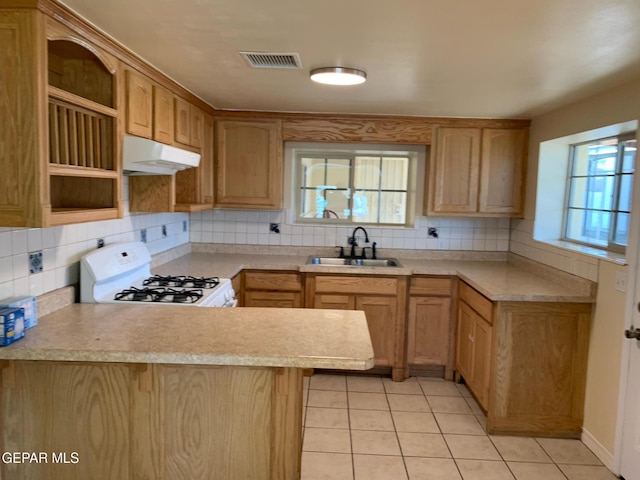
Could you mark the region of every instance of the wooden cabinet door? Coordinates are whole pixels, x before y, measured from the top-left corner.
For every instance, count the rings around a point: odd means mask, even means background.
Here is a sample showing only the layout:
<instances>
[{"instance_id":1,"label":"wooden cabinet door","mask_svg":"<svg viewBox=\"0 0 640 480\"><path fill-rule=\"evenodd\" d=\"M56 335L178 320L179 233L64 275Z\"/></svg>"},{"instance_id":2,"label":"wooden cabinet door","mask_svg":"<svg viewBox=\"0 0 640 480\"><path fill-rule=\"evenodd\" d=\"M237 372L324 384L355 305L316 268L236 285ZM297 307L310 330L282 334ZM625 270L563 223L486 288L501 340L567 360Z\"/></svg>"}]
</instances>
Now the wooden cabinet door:
<instances>
[{"instance_id":1,"label":"wooden cabinet door","mask_svg":"<svg viewBox=\"0 0 640 480\"><path fill-rule=\"evenodd\" d=\"M278 292L256 291L246 291L244 294L244 300L243 305L246 307L259 307L282 308L303 308L302 294L297 292Z\"/></svg>"},{"instance_id":2,"label":"wooden cabinet door","mask_svg":"<svg viewBox=\"0 0 640 480\"><path fill-rule=\"evenodd\" d=\"M522 214L525 164L527 143L527 129L482 129L482 148L481 163L479 211L485 213L511 214L515 216Z\"/></svg>"},{"instance_id":3,"label":"wooden cabinet door","mask_svg":"<svg viewBox=\"0 0 640 480\"><path fill-rule=\"evenodd\" d=\"M472 374L473 354L474 350L473 338L475 319L477 315L465 302L459 300L458 307L458 321L457 330L456 353L456 369L459 374L463 376L469 385L473 382Z\"/></svg>"},{"instance_id":4,"label":"wooden cabinet door","mask_svg":"<svg viewBox=\"0 0 640 480\"><path fill-rule=\"evenodd\" d=\"M432 214L461 213L468 213L477 212L478 206L478 189L480 154L481 128L473 128L439 127L435 131L435 147L432 153L429 171L429 186L427 211Z\"/></svg>"},{"instance_id":5,"label":"wooden cabinet door","mask_svg":"<svg viewBox=\"0 0 640 480\"><path fill-rule=\"evenodd\" d=\"M314 308L325 309L355 310L355 296L348 295L319 294L315 296L314 303Z\"/></svg>"},{"instance_id":6,"label":"wooden cabinet door","mask_svg":"<svg viewBox=\"0 0 640 480\"><path fill-rule=\"evenodd\" d=\"M159 142L171 145L174 143L174 118L174 96L166 89L159 86L153 86L153 139Z\"/></svg>"},{"instance_id":7,"label":"wooden cabinet door","mask_svg":"<svg viewBox=\"0 0 640 480\"><path fill-rule=\"evenodd\" d=\"M450 298L428 297L410 297L409 302L407 339L407 362L411 365L444 365L448 364L449 350L450 313L451 302Z\"/></svg>"},{"instance_id":8,"label":"wooden cabinet door","mask_svg":"<svg viewBox=\"0 0 640 480\"><path fill-rule=\"evenodd\" d=\"M153 104L152 82L145 77L131 70L126 70L125 74L126 80L126 125L127 133L138 136L148 138L152 138Z\"/></svg>"},{"instance_id":9,"label":"wooden cabinet door","mask_svg":"<svg viewBox=\"0 0 640 480\"><path fill-rule=\"evenodd\" d=\"M355 309L364 311L366 316L374 352L375 366L394 366L394 360L396 333L396 323L397 299L393 297L356 296L356 302Z\"/></svg>"},{"instance_id":10,"label":"wooden cabinet door","mask_svg":"<svg viewBox=\"0 0 640 480\"><path fill-rule=\"evenodd\" d=\"M185 145L190 145L191 128L190 124L191 120L190 104L184 100L179 98L175 98L175 141Z\"/></svg>"},{"instance_id":11,"label":"wooden cabinet door","mask_svg":"<svg viewBox=\"0 0 640 480\"><path fill-rule=\"evenodd\" d=\"M194 147L200 148L203 144L203 138L204 130L203 126L204 116L203 112L198 108L190 104L190 140L189 144Z\"/></svg>"},{"instance_id":12,"label":"wooden cabinet door","mask_svg":"<svg viewBox=\"0 0 640 480\"><path fill-rule=\"evenodd\" d=\"M488 408L490 378L491 370L492 342L492 327L480 316L476 314L474 325L473 339L474 347L472 366L472 374L474 391L480 404L486 409Z\"/></svg>"},{"instance_id":13,"label":"wooden cabinet door","mask_svg":"<svg viewBox=\"0 0 640 480\"><path fill-rule=\"evenodd\" d=\"M282 208L283 160L282 153L281 121L227 120L217 120L216 125L216 157L215 170L216 182L215 203L217 207L264 209Z\"/></svg>"}]
</instances>

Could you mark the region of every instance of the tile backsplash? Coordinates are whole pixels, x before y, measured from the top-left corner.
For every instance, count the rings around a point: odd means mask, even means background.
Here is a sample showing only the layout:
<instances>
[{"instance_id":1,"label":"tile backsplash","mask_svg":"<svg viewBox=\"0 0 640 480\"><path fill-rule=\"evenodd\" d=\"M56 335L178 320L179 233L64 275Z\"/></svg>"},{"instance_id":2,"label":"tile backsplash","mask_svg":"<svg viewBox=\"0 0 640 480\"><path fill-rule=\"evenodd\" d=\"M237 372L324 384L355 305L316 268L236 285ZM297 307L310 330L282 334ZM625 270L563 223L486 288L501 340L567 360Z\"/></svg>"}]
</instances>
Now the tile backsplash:
<instances>
[{"instance_id":1,"label":"tile backsplash","mask_svg":"<svg viewBox=\"0 0 640 480\"><path fill-rule=\"evenodd\" d=\"M125 176L124 188L125 196L125 216L121 219L46 228L8 228L0 227L0 298L24 295L39 295L78 282L80 257L97 247L97 241L102 237L107 245L115 242L141 240L141 231L146 229L147 245L151 253L155 254L189 242L189 232L183 230L183 222L189 222L189 213L179 213L129 214L127 201L128 183ZM31 273L38 251L43 253L39 264L40 272ZM162 225L166 225L167 237L162 237Z\"/></svg>"},{"instance_id":2,"label":"tile backsplash","mask_svg":"<svg viewBox=\"0 0 640 480\"><path fill-rule=\"evenodd\" d=\"M178 213L133 214L128 212L128 204L125 194L125 217L121 219L47 228L0 228L0 298L21 295L39 295L78 282L80 257L97 247L98 239L104 239L106 244L122 241L139 241L145 235L150 253L156 254L190 242L250 245L313 246L333 247L337 245L347 246L347 239L353 227L297 225L287 224L285 211L257 211L213 210L190 214ZM505 252L509 250L510 219L429 218L418 217L415 228L367 228L371 242L377 242L378 248L399 249ZM30 273L38 252L42 252L40 272ZM280 233L271 232L271 223L278 223ZM437 238L429 235L429 228L436 228ZM129 191L125 180L125 192ZM162 234L166 225L166 237Z\"/></svg>"},{"instance_id":3,"label":"tile backsplash","mask_svg":"<svg viewBox=\"0 0 640 480\"><path fill-rule=\"evenodd\" d=\"M572 251L565 248L559 248L550 244L534 240L533 236L534 220L513 220L509 251L537 262L550 266L571 274L597 282L598 280L599 261L596 257L583 254L577 251Z\"/></svg>"},{"instance_id":4,"label":"tile backsplash","mask_svg":"<svg viewBox=\"0 0 640 480\"><path fill-rule=\"evenodd\" d=\"M286 223L286 211L260 211L214 210L191 214L191 242L200 243L248 244L263 245L298 246L318 246L331 247L341 245L347 247L347 239L351 234L353 227L300 225ZM504 251L509 250L510 220L493 218L434 218L418 217L415 228L366 227L371 242L376 241L379 248L449 250ZM436 228L438 238L429 236L429 228ZM271 232L272 223L279 224L279 233Z\"/></svg>"}]
</instances>

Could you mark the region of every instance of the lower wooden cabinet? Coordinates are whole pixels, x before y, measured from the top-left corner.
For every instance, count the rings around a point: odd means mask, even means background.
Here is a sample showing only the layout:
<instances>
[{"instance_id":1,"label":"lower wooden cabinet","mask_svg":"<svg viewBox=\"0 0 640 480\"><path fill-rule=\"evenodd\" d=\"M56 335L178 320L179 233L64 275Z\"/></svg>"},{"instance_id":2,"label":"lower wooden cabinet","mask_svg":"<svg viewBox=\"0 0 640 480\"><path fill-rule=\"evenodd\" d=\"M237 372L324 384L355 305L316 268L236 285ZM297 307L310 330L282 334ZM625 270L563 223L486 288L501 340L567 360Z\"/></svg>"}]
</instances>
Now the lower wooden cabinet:
<instances>
[{"instance_id":1,"label":"lower wooden cabinet","mask_svg":"<svg viewBox=\"0 0 640 480\"><path fill-rule=\"evenodd\" d=\"M359 310L365 311L373 347L376 367L391 367L393 381L402 381L407 376L404 355L404 341L406 305L404 300L406 296L406 277L390 277L358 275L321 275L307 274L305 286L306 296L306 307L311 308Z\"/></svg>"},{"instance_id":2,"label":"lower wooden cabinet","mask_svg":"<svg viewBox=\"0 0 640 480\"><path fill-rule=\"evenodd\" d=\"M409 370L413 374L435 367L444 367L444 375L446 379L452 379L454 365L453 356L454 324L454 316L451 311L453 303L451 298L455 283L451 277L437 277L415 276L409 279L409 293L407 323L407 362Z\"/></svg>"},{"instance_id":3,"label":"lower wooden cabinet","mask_svg":"<svg viewBox=\"0 0 640 480\"><path fill-rule=\"evenodd\" d=\"M0 440L6 452L47 452L48 462L5 463L0 465L0 476L7 479L130 480L137 479L172 480L189 480L199 478L287 480L299 480L302 437L302 370L293 368L238 367L228 366L22 361L10 361L3 364L0 413ZM53 453L66 462L53 460Z\"/></svg>"},{"instance_id":4,"label":"lower wooden cabinet","mask_svg":"<svg viewBox=\"0 0 640 480\"><path fill-rule=\"evenodd\" d=\"M242 299L242 306L249 307L297 308L304 307L302 274L297 272L279 271L253 271L249 270L244 272L243 290Z\"/></svg>"},{"instance_id":5,"label":"lower wooden cabinet","mask_svg":"<svg viewBox=\"0 0 640 480\"><path fill-rule=\"evenodd\" d=\"M587 303L533 302L491 302L463 281L459 286L456 370L458 376L464 379L469 389L487 412L487 432L493 434L509 434L579 438L582 426L589 330L592 305Z\"/></svg>"},{"instance_id":6,"label":"lower wooden cabinet","mask_svg":"<svg viewBox=\"0 0 640 480\"><path fill-rule=\"evenodd\" d=\"M464 378L470 390L475 393L478 401L484 409L488 408L490 372L491 347L492 337L492 328L488 321L480 315L464 301L460 298L458 306L458 331L456 348L457 354L457 370Z\"/></svg>"}]
</instances>

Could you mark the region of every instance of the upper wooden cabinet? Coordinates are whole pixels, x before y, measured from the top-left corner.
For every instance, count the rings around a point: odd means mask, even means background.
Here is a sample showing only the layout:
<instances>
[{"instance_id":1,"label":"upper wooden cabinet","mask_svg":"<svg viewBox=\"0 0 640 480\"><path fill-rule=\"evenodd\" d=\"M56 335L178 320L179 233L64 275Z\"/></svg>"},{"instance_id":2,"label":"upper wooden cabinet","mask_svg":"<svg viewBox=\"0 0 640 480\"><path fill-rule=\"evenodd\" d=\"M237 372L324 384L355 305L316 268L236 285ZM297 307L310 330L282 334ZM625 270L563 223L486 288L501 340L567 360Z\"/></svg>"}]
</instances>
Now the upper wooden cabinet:
<instances>
[{"instance_id":1,"label":"upper wooden cabinet","mask_svg":"<svg viewBox=\"0 0 640 480\"><path fill-rule=\"evenodd\" d=\"M144 76L132 70L125 70L126 88L126 129L129 134L147 138L152 138L153 130L153 86L151 81Z\"/></svg>"},{"instance_id":2,"label":"upper wooden cabinet","mask_svg":"<svg viewBox=\"0 0 640 480\"><path fill-rule=\"evenodd\" d=\"M277 209L282 208L283 166L281 131L281 122L277 120L216 120L216 156L215 167L216 185L215 206L223 208Z\"/></svg>"},{"instance_id":3,"label":"upper wooden cabinet","mask_svg":"<svg viewBox=\"0 0 640 480\"><path fill-rule=\"evenodd\" d=\"M17 10L0 9L0 110L2 117L0 132L0 225L11 227L40 227L118 218L122 216L120 155L118 141L118 60L92 44L91 38L83 38L66 27L39 11L26 8Z\"/></svg>"},{"instance_id":4,"label":"upper wooden cabinet","mask_svg":"<svg viewBox=\"0 0 640 480\"><path fill-rule=\"evenodd\" d=\"M428 172L429 178L425 209L426 215L455 216L498 216L519 217L523 214L524 181L527 141L527 129L436 127L434 131L434 140Z\"/></svg>"},{"instance_id":5,"label":"upper wooden cabinet","mask_svg":"<svg viewBox=\"0 0 640 480\"><path fill-rule=\"evenodd\" d=\"M175 98L175 141L180 144L192 146L198 148L202 146L203 140L203 128L204 116L202 110L179 98Z\"/></svg>"},{"instance_id":6,"label":"upper wooden cabinet","mask_svg":"<svg viewBox=\"0 0 640 480\"><path fill-rule=\"evenodd\" d=\"M198 148L202 147L204 130L203 127L204 116L202 111L198 108L190 104L190 145L194 147Z\"/></svg>"},{"instance_id":7,"label":"upper wooden cabinet","mask_svg":"<svg viewBox=\"0 0 640 480\"><path fill-rule=\"evenodd\" d=\"M190 132L191 130L190 125L191 119L189 103L177 97L175 100L175 141L186 145L190 145Z\"/></svg>"},{"instance_id":8,"label":"upper wooden cabinet","mask_svg":"<svg viewBox=\"0 0 640 480\"><path fill-rule=\"evenodd\" d=\"M482 145L480 179L479 206L479 212L491 214L504 214L510 216L521 216L523 212L524 186L524 173L527 144L527 131L523 129L482 129Z\"/></svg>"},{"instance_id":9,"label":"upper wooden cabinet","mask_svg":"<svg viewBox=\"0 0 640 480\"><path fill-rule=\"evenodd\" d=\"M175 131L174 127L175 123L174 116L174 98L172 93L163 87L153 85L153 139L162 143L173 145L175 140L174 139Z\"/></svg>"}]
</instances>

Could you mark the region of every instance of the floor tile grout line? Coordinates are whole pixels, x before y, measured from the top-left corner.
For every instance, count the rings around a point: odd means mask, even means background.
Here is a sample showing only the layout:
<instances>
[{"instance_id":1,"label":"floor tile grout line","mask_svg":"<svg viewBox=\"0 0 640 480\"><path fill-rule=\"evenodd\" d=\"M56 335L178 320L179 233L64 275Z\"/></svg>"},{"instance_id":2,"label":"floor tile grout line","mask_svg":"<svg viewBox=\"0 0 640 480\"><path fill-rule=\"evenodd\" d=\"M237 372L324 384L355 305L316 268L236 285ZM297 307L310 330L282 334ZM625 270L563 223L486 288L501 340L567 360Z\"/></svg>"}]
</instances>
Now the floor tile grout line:
<instances>
[{"instance_id":1,"label":"floor tile grout line","mask_svg":"<svg viewBox=\"0 0 640 480\"><path fill-rule=\"evenodd\" d=\"M385 399L387 403L389 410L389 415L391 416L391 420L393 425L394 431L400 452L401 457L407 479L410 480L410 476L406 462L405 455L400 440L395 421L391 408L387 392L385 393ZM386 392L386 387L384 391ZM383 386L384 388L384 381Z\"/></svg>"},{"instance_id":2,"label":"floor tile grout line","mask_svg":"<svg viewBox=\"0 0 640 480\"><path fill-rule=\"evenodd\" d=\"M349 400L349 395L348 382L346 376L345 377L346 403L347 403L347 417L349 429L349 438L351 459L351 463L352 479L355 480L356 473L355 472L355 459L354 454L352 433L351 422L351 410Z\"/></svg>"}]
</instances>

